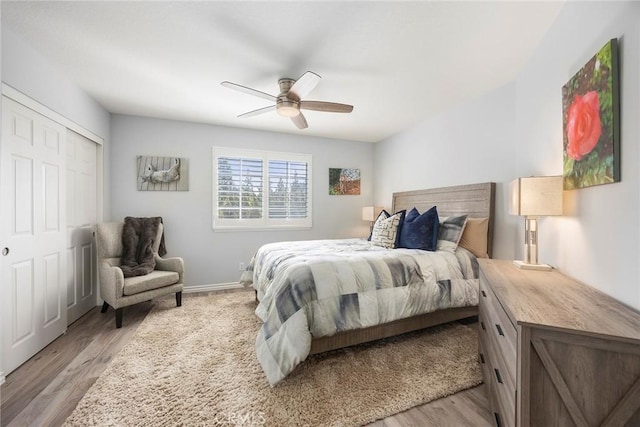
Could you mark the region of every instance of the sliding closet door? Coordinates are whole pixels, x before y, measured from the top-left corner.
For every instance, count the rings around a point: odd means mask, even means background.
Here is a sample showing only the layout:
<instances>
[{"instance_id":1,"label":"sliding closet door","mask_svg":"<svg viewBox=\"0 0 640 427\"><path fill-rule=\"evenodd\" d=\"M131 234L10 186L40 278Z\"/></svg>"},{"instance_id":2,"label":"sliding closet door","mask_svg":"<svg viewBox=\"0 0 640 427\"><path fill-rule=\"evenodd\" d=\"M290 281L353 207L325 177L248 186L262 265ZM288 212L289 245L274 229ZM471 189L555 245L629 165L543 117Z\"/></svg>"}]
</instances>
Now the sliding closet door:
<instances>
[{"instance_id":1,"label":"sliding closet door","mask_svg":"<svg viewBox=\"0 0 640 427\"><path fill-rule=\"evenodd\" d=\"M71 324L97 304L97 284L96 251L93 235L93 227L97 221L97 161L98 147L96 143L70 130L67 130L67 163L66 167L67 197L67 283L67 324Z\"/></svg>"},{"instance_id":2,"label":"sliding closet door","mask_svg":"<svg viewBox=\"0 0 640 427\"><path fill-rule=\"evenodd\" d=\"M65 305L66 253L65 246L66 230L65 213L66 209L65 194L66 128L51 120L3 96L2 115L2 143L0 150L0 316L2 327L2 367L5 374L9 373L65 331L67 326Z\"/></svg>"}]
</instances>

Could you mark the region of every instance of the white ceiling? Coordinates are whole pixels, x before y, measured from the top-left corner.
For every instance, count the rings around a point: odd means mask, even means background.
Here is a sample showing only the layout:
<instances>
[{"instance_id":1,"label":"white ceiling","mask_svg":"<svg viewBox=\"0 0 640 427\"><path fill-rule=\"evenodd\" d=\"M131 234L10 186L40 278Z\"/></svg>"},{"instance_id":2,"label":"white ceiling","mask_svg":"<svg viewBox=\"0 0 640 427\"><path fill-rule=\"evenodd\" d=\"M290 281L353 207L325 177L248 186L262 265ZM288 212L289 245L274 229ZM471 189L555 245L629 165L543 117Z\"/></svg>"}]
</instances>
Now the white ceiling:
<instances>
[{"instance_id":1,"label":"white ceiling","mask_svg":"<svg viewBox=\"0 0 640 427\"><path fill-rule=\"evenodd\" d=\"M370 142L378 142L434 114L512 81L524 66L560 10L563 2L367 2L363 1L333 2L79 2L1 1L2 25L30 44L110 112ZM302 131L275 112L242 120L236 115L269 105L268 101L222 87L219 82L227 80L277 95L277 79L283 77L297 78L308 69L322 76L320 84L306 98L355 105L351 115L304 111L310 127Z\"/></svg>"}]
</instances>

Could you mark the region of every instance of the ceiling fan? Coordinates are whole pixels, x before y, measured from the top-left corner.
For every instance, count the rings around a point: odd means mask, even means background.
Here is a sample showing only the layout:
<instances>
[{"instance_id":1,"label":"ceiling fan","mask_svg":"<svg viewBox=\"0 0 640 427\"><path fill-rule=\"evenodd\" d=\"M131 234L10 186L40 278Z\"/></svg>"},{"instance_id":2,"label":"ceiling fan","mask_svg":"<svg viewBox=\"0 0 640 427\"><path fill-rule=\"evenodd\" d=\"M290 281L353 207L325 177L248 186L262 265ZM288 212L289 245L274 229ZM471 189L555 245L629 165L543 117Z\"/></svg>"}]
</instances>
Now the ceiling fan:
<instances>
[{"instance_id":1,"label":"ceiling fan","mask_svg":"<svg viewBox=\"0 0 640 427\"><path fill-rule=\"evenodd\" d=\"M310 71L306 71L297 81L289 78L282 78L277 81L281 92L276 96L234 83L226 81L221 82L222 86L275 102L274 105L262 108L245 113L238 116L240 118L246 118L251 117L276 110L282 116L291 118L294 124L300 129L304 129L308 127L307 121L300 110L302 109L329 112L346 113L352 112L354 106L344 104L320 101L313 101L301 100L305 96L315 88L322 78L319 75Z\"/></svg>"}]
</instances>

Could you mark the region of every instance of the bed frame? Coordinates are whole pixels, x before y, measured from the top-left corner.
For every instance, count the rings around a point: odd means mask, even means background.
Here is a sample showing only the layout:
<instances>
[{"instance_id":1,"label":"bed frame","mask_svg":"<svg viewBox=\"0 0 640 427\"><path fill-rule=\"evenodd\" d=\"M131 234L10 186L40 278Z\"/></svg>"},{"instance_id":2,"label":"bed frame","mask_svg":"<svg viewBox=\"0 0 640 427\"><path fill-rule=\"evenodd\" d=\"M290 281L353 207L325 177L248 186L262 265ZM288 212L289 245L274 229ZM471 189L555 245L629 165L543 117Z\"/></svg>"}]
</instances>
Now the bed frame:
<instances>
[{"instance_id":1,"label":"bed frame","mask_svg":"<svg viewBox=\"0 0 640 427\"><path fill-rule=\"evenodd\" d=\"M393 193L393 212L405 209L409 210L415 206L420 212L426 211L433 206L437 206L439 217L467 214L471 217L489 217L488 240L488 255L492 255L494 219L495 183L475 184ZM478 306L452 308L424 314L362 329L340 332L332 336L312 339L310 355L346 347L401 334L437 325L478 315Z\"/></svg>"}]
</instances>

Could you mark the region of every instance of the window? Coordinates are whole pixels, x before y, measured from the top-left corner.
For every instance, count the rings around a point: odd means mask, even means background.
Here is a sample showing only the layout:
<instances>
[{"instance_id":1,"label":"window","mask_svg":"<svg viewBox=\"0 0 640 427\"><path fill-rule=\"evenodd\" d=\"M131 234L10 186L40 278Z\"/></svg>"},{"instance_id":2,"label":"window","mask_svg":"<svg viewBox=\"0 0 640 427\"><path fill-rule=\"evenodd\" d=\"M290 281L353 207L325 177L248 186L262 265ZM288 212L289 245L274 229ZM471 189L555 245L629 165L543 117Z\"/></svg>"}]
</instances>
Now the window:
<instances>
[{"instance_id":1,"label":"window","mask_svg":"<svg viewBox=\"0 0 640 427\"><path fill-rule=\"evenodd\" d=\"M311 155L235 149L215 147L213 153L213 229L220 230L264 229L277 228L310 228L312 224L311 211Z\"/></svg>"}]
</instances>

